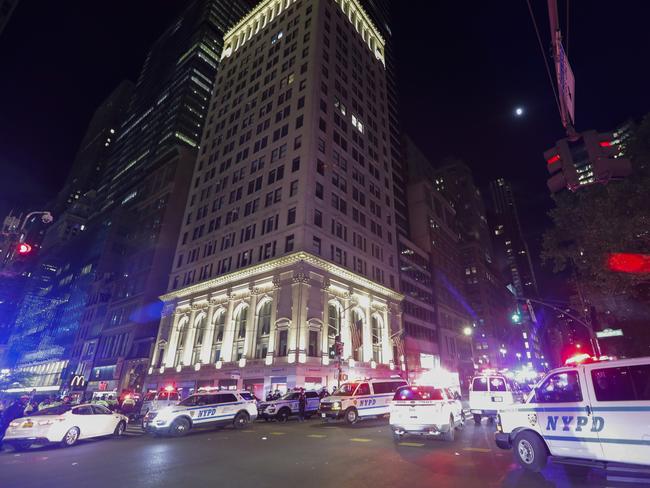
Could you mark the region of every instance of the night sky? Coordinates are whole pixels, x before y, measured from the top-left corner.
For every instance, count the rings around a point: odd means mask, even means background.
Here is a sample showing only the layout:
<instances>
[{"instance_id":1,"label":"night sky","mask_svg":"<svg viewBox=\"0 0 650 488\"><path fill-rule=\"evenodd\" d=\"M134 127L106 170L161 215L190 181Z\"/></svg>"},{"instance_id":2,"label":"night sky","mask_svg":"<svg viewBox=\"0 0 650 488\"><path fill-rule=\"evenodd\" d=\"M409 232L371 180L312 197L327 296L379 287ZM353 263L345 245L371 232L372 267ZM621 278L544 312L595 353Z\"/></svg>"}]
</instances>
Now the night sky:
<instances>
[{"instance_id":1,"label":"night sky","mask_svg":"<svg viewBox=\"0 0 650 488\"><path fill-rule=\"evenodd\" d=\"M481 186L500 175L513 181L532 248L537 250L541 232L548 223L545 214L552 204L546 188L547 175L542 154L563 132L525 0L494 1L399 1L393 30L397 48L402 127L435 163L447 156L459 156L471 166ZM99 104L123 78L136 79L149 46L188 2L173 0L33 2L22 0L0 40L0 215L14 207L42 207L61 187L91 115ZM650 70L648 66L650 1L616 1L571 1L568 50L576 81L576 128L607 130L631 117L638 118L650 110ZM549 31L545 0L531 0L544 44L548 49ZM559 0L560 12L564 33L566 0ZM513 116L517 105L525 109L523 118Z\"/></svg>"}]
</instances>

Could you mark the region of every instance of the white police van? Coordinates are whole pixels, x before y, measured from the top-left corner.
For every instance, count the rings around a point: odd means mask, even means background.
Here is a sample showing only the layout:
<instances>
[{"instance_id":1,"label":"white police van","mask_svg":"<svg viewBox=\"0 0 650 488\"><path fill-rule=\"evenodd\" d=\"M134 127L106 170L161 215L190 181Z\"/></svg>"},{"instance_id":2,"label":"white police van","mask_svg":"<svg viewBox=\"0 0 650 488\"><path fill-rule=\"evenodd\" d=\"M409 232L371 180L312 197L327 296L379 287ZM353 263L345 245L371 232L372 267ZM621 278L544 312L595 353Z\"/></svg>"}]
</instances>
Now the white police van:
<instances>
[{"instance_id":1,"label":"white police van","mask_svg":"<svg viewBox=\"0 0 650 488\"><path fill-rule=\"evenodd\" d=\"M321 400L319 409L323 420L338 419L343 419L349 424L353 424L360 418L385 415L389 414L389 406L396 390L408 384L405 380L397 378L389 379L369 379L344 383L332 395Z\"/></svg>"},{"instance_id":2,"label":"white police van","mask_svg":"<svg viewBox=\"0 0 650 488\"><path fill-rule=\"evenodd\" d=\"M154 412L168 406L172 406L178 404L180 400L179 392L171 386L169 386L157 391L149 391L144 396L140 412L140 414L143 418L150 411Z\"/></svg>"},{"instance_id":3,"label":"white police van","mask_svg":"<svg viewBox=\"0 0 650 488\"><path fill-rule=\"evenodd\" d=\"M285 422L293 415L298 415L299 411L299 392L294 391L285 394L280 399L266 402L260 402L258 406L259 413L258 417L267 421L274 419L280 422ZM315 391L305 391L306 400L305 407L305 417L308 418L317 413L320 401L319 394Z\"/></svg>"},{"instance_id":4,"label":"white police van","mask_svg":"<svg viewBox=\"0 0 650 488\"><path fill-rule=\"evenodd\" d=\"M470 384L469 399L469 403L470 411L474 419L476 425L480 424L483 417L490 419L496 418L498 410L519 402L524 398L515 382L503 375L495 373L484 373L473 378Z\"/></svg>"},{"instance_id":5,"label":"white police van","mask_svg":"<svg viewBox=\"0 0 650 488\"><path fill-rule=\"evenodd\" d=\"M650 357L609 361L596 361L552 370L536 386L523 404L499 411L495 443L502 449L513 449L516 458L523 467L533 471L539 471L546 465L549 455L559 462L603 467L615 463L650 466Z\"/></svg>"},{"instance_id":6,"label":"white police van","mask_svg":"<svg viewBox=\"0 0 650 488\"><path fill-rule=\"evenodd\" d=\"M432 386L417 386L402 386L395 393L390 406L390 418L389 423L394 436L394 440L399 441L406 435L428 436L442 438L448 441L453 441L455 437L455 429L463 427L465 420L462 405L460 401L460 395L448 388L440 388Z\"/></svg>"},{"instance_id":7,"label":"white police van","mask_svg":"<svg viewBox=\"0 0 650 488\"><path fill-rule=\"evenodd\" d=\"M198 428L231 425L237 429L241 429L256 418L258 414L255 397L248 391L234 391L222 390L193 394L176 405L163 408L156 412L151 411L144 417L143 426L146 431L153 434L167 434L173 436L181 436L187 434L190 430Z\"/></svg>"}]
</instances>

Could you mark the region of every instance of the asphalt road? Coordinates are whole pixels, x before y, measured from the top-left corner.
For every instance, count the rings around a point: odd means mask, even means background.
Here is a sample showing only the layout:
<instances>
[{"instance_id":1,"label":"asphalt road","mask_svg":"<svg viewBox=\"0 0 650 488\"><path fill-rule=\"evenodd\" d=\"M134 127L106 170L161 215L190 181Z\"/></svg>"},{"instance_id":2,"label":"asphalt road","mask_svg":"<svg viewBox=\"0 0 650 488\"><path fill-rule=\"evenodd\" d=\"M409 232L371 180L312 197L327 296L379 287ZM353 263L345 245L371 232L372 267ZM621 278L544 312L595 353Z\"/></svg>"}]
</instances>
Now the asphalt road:
<instances>
[{"instance_id":1,"label":"asphalt road","mask_svg":"<svg viewBox=\"0 0 650 488\"><path fill-rule=\"evenodd\" d=\"M511 452L498 449L493 442L493 426L485 422L479 427L470 422L457 436L455 442L409 438L398 444L394 443L386 420L366 420L352 426L328 424L313 419L304 423L292 420L285 424L257 422L241 432L230 429L200 431L181 438L153 438L131 426L125 437L82 441L70 448L48 447L33 448L26 452L16 453L7 448L0 454L0 488L78 487L109 488L179 486L184 488L222 486L229 487L288 487L293 488L342 487L504 487L627 486L601 471L550 464L541 474L526 473L516 465ZM648 486L637 481L633 486Z\"/></svg>"}]
</instances>

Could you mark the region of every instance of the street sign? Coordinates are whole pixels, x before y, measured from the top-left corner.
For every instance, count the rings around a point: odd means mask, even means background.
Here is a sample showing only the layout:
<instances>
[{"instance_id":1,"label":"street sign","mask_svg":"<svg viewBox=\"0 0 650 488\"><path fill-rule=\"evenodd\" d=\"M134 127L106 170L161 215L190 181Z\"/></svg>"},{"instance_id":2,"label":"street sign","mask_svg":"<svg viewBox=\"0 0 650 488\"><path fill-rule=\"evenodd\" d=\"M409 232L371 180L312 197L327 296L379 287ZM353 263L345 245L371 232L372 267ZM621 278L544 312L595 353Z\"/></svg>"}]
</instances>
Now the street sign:
<instances>
[{"instance_id":1,"label":"street sign","mask_svg":"<svg viewBox=\"0 0 650 488\"><path fill-rule=\"evenodd\" d=\"M622 329L612 329L608 328L601 331L597 331L596 334L597 338L602 338L617 337L622 336L624 335Z\"/></svg>"},{"instance_id":2,"label":"street sign","mask_svg":"<svg viewBox=\"0 0 650 488\"><path fill-rule=\"evenodd\" d=\"M571 120L572 125L575 123L575 119L574 115L575 111L575 79L568 59L561 43L559 43L559 55L557 75L558 77L558 82L561 91L559 95L562 103Z\"/></svg>"}]
</instances>

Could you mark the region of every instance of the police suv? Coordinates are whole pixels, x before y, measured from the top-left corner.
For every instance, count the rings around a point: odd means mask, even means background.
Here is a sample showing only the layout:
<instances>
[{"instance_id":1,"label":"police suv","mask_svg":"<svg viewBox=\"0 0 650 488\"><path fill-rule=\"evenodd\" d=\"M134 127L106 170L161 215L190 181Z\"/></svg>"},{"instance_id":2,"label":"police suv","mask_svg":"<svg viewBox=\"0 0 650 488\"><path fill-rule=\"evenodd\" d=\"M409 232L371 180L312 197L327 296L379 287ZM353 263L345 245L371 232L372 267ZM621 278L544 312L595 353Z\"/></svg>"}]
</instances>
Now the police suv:
<instances>
[{"instance_id":1,"label":"police suv","mask_svg":"<svg viewBox=\"0 0 650 488\"><path fill-rule=\"evenodd\" d=\"M497 411L513 404L521 402L523 397L516 383L503 375L495 373L486 373L475 376L470 384L469 399L470 410L476 425L480 424L483 417L490 419L496 418Z\"/></svg>"},{"instance_id":2,"label":"police suv","mask_svg":"<svg viewBox=\"0 0 650 488\"><path fill-rule=\"evenodd\" d=\"M299 411L299 392L294 391L283 395L280 399L266 402L260 402L258 407L259 411L259 418L266 420L276 419L280 422L286 422L291 415L298 415ZM306 391L305 417L309 418L312 415L317 413L320 401L319 394L315 391Z\"/></svg>"},{"instance_id":3,"label":"police suv","mask_svg":"<svg viewBox=\"0 0 650 488\"><path fill-rule=\"evenodd\" d=\"M399 388L408 384L405 380L397 378L395 379L370 379L354 382L345 383L330 396L323 399L320 404L320 412L323 420L336 419L343 419L349 424L355 423L359 418L385 415L389 413L389 406L395 391Z\"/></svg>"},{"instance_id":4,"label":"police suv","mask_svg":"<svg viewBox=\"0 0 650 488\"><path fill-rule=\"evenodd\" d=\"M440 388L432 386L418 386L402 386L395 393L390 406L390 424L395 440L399 441L404 435L412 435L438 437L448 441L453 441L455 437L455 430L463 426L465 419L459 395L448 388Z\"/></svg>"},{"instance_id":5,"label":"police suv","mask_svg":"<svg viewBox=\"0 0 650 488\"><path fill-rule=\"evenodd\" d=\"M167 434L173 436L181 436L187 434L190 430L198 428L231 425L237 429L241 429L256 418L258 413L255 398L249 391L233 391L224 390L199 393L190 396L176 405L165 407L158 411L151 411L144 417L143 426L146 431L153 434Z\"/></svg>"},{"instance_id":6,"label":"police suv","mask_svg":"<svg viewBox=\"0 0 650 488\"><path fill-rule=\"evenodd\" d=\"M533 471L539 471L546 465L549 454L555 461L602 467L611 463L620 463L650 466L650 357L610 361L595 361L552 370L537 384L524 403L501 410L497 418L496 445L503 449L513 449L516 458L523 467Z\"/></svg>"}]
</instances>

